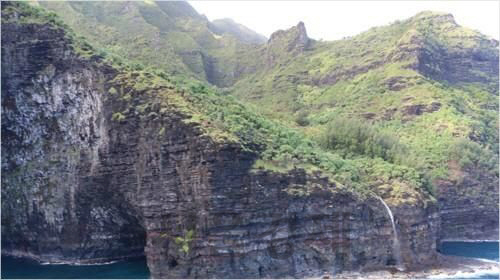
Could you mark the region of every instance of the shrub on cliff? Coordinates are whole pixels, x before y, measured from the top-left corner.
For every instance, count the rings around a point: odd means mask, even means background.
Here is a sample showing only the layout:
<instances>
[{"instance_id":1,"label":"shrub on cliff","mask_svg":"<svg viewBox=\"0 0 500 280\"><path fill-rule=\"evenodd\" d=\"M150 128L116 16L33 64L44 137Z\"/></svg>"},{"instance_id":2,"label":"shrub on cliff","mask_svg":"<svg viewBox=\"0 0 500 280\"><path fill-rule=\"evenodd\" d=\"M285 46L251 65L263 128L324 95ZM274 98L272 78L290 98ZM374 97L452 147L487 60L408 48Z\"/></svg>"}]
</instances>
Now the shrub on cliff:
<instances>
[{"instance_id":1,"label":"shrub on cliff","mask_svg":"<svg viewBox=\"0 0 500 280\"><path fill-rule=\"evenodd\" d=\"M476 169L481 168L496 173L498 177L498 159L497 155L492 153L488 150L484 148L479 144L466 139L461 138L456 140L450 148L450 159L457 161L462 168L469 169Z\"/></svg>"},{"instance_id":2,"label":"shrub on cliff","mask_svg":"<svg viewBox=\"0 0 500 280\"><path fill-rule=\"evenodd\" d=\"M391 134L382 131L376 126L364 123L356 119L340 118L336 118L329 123L319 140L322 146L327 149L334 150L343 151L344 155L352 154L359 155L364 155L373 158L379 157L383 159L394 163L403 156L407 149Z\"/></svg>"}]
</instances>

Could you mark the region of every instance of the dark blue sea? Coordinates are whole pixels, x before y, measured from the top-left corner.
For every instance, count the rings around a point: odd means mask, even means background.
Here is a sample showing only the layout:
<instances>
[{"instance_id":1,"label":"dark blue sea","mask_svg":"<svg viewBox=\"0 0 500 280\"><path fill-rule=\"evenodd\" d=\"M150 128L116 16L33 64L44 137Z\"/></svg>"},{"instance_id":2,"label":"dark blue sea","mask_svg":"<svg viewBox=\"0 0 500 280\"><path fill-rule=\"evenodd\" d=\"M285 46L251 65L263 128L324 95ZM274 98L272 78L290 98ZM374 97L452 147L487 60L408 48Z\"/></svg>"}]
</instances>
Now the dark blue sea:
<instances>
[{"instance_id":1,"label":"dark blue sea","mask_svg":"<svg viewBox=\"0 0 500 280\"><path fill-rule=\"evenodd\" d=\"M19 279L22 278L44 278L57 279L66 278L89 279L144 279L149 278L149 272L147 267L145 258L118 262L104 265L85 265L81 266L69 265L42 265L36 262L26 259L17 258L2 256L1 263L1 278ZM445 254L484 259L492 261L499 261L499 242L447 242L442 244L441 249L441 253ZM458 275L453 278L443 278L446 279L498 279L499 275L498 271L494 272L489 272L477 273L473 275Z\"/></svg>"},{"instance_id":2,"label":"dark blue sea","mask_svg":"<svg viewBox=\"0 0 500 280\"><path fill-rule=\"evenodd\" d=\"M145 257L141 258L108 264L98 265L68 265L64 264L52 265L43 265L31 260L22 258L17 258L2 256L1 261L1 279L24 279L28 278L32 279L36 278L41 279L126 279L146 279L150 276Z\"/></svg>"},{"instance_id":3,"label":"dark blue sea","mask_svg":"<svg viewBox=\"0 0 500 280\"><path fill-rule=\"evenodd\" d=\"M473 258L491 261L499 262L499 242L444 242L441 246L441 254L460 256ZM459 274L451 278L445 277L439 279L499 279L499 270L498 265L496 271L478 271L474 273L467 273Z\"/></svg>"}]
</instances>

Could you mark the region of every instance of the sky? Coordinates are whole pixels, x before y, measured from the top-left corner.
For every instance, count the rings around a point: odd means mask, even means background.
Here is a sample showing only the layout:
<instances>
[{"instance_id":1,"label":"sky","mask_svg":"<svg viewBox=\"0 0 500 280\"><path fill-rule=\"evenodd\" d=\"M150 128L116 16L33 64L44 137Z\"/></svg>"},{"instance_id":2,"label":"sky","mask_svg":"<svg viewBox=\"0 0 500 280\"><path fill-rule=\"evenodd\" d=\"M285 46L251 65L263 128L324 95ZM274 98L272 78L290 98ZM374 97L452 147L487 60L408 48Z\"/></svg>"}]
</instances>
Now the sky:
<instances>
[{"instance_id":1,"label":"sky","mask_svg":"<svg viewBox=\"0 0 500 280\"><path fill-rule=\"evenodd\" d=\"M230 18L269 38L274 31L281 29L287 29L295 25L300 21L304 22L309 37L314 39L333 40L341 39L348 36L353 36L376 26L386 25L398 20L403 20L412 16L421 11L428 10L453 14L456 22L460 25L473 29L498 40L500 31L500 1L495 1L188 1L200 14L204 14L210 20L221 18Z\"/></svg>"}]
</instances>

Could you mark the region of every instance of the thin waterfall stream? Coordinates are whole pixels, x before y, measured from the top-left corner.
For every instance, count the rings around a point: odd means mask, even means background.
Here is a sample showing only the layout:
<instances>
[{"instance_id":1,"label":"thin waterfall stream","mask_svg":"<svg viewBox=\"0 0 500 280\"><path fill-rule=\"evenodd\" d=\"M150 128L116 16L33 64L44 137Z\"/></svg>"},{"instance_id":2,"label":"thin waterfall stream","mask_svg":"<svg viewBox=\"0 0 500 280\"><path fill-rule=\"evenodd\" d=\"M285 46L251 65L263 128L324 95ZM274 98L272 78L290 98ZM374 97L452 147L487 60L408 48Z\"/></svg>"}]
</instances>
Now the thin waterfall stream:
<instances>
[{"instance_id":1,"label":"thin waterfall stream","mask_svg":"<svg viewBox=\"0 0 500 280\"><path fill-rule=\"evenodd\" d=\"M403 271L401 270L405 270L402 261L400 244L395 224L394 219L394 217L390 208L389 207L381 197L377 196L374 196L379 200L380 200L386 209L389 215L392 224L393 234L394 232L393 239L393 254L396 262L396 266L398 270Z\"/></svg>"}]
</instances>

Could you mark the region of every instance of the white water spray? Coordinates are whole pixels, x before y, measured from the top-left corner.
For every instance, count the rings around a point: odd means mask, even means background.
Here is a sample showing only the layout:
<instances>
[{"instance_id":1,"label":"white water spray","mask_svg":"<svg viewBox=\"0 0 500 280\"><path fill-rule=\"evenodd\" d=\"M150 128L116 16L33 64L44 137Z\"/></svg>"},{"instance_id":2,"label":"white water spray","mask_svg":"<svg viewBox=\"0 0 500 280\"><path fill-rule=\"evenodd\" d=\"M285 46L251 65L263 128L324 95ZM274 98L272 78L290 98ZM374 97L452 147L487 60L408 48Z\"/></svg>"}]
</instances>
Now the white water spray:
<instances>
[{"instance_id":1,"label":"white water spray","mask_svg":"<svg viewBox=\"0 0 500 280\"><path fill-rule=\"evenodd\" d=\"M401 261L401 259L402 261L400 244L395 224L394 219L392 212L389 207L381 197L377 196L374 196L379 200L380 200L386 209L389 215L392 224L393 234L394 232L393 243L393 254L396 261L396 268L401 271L403 271L404 267Z\"/></svg>"}]
</instances>

